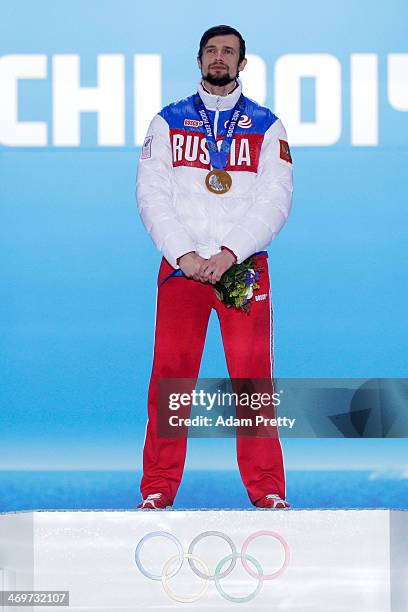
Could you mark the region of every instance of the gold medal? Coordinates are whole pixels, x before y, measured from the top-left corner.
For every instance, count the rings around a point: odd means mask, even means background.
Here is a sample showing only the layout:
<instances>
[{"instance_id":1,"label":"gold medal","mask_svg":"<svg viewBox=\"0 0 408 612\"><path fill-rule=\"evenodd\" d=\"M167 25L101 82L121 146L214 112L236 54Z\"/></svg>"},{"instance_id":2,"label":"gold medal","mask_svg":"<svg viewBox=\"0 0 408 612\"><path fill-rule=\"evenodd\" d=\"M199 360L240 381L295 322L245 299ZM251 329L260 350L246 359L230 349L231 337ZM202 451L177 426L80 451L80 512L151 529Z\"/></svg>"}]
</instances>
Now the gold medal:
<instances>
[{"instance_id":1,"label":"gold medal","mask_svg":"<svg viewBox=\"0 0 408 612\"><path fill-rule=\"evenodd\" d=\"M232 179L230 175L225 170L215 169L207 173L205 181L207 189L211 192L217 194L223 194L229 191L231 187L232 183Z\"/></svg>"}]
</instances>

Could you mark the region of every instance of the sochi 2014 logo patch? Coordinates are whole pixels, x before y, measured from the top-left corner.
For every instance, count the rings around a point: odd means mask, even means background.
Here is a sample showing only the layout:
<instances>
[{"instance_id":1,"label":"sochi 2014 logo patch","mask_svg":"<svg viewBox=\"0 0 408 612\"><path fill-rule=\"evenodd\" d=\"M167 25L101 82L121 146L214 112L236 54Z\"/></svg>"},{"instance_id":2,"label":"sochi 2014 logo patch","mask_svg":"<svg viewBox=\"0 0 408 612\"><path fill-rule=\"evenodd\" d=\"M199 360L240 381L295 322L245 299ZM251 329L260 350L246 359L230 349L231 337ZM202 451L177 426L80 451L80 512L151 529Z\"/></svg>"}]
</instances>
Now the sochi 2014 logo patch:
<instances>
[{"instance_id":1,"label":"sochi 2014 logo patch","mask_svg":"<svg viewBox=\"0 0 408 612\"><path fill-rule=\"evenodd\" d=\"M251 119L246 115L242 114L237 124L239 128L247 129L251 128L253 124ZM226 129L228 125L229 121L228 119L224 124L224 128Z\"/></svg>"},{"instance_id":2,"label":"sochi 2014 logo patch","mask_svg":"<svg viewBox=\"0 0 408 612\"><path fill-rule=\"evenodd\" d=\"M151 149L153 137L151 134L151 136L147 136L144 141L142 148L141 159L147 159L151 158Z\"/></svg>"},{"instance_id":3,"label":"sochi 2014 logo patch","mask_svg":"<svg viewBox=\"0 0 408 612\"><path fill-rule=\"evenodd\" d=\"M246 115L241 115L241 117L239 121L238 122L238 127L244 128L247 129L251 127L252 127L252 120Z\"/></svg>"},{"instance_id":4,"label":"sochi 2014 logo patch","mask_svg":"<svg viewBox=\"0 0 408 612\"><path fill-rule=\"evenodd\" d=\"M289 145L287 141L279 139L280 147L280 158L292 164L292 160Z\"/></svg>"}]
</instances>

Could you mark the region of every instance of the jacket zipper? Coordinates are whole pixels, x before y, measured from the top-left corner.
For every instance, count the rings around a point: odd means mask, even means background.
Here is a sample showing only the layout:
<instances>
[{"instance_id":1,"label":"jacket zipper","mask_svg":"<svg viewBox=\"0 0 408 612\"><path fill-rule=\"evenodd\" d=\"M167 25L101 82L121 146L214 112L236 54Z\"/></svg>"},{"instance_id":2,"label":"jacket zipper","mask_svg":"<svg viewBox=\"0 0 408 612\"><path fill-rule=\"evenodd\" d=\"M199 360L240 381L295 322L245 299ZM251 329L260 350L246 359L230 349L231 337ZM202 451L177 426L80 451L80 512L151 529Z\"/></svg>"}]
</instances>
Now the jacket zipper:
<instances>
[{"instance_id":1,"label":"jacket zipper","mask_svg":"<svg viewBox=\"0 0 408 612\"><path fill-rule=\"evenodd\" d=\"M217 97L216 106L216 108L214 120L214 136L216 139L217 135L218 125L220 101L220 97Z\"/></svg>"},{"instance_id":2,"label":"jacket zipper","mask_svg":"<svg viewBox=\"0 0 408 612\"><path fill-rule=\"evenodd\" d=\"M217 97L216 105L216 109L214 119L214 126L213 130L214 134L214 138L218 146L217 140L218 122L220 110L220 104L221 100L220 97ZM211 238L215 243L216 237L216 221L214 217L215 209L210 212L210 228Z\"/></svg>"}]
</instances>

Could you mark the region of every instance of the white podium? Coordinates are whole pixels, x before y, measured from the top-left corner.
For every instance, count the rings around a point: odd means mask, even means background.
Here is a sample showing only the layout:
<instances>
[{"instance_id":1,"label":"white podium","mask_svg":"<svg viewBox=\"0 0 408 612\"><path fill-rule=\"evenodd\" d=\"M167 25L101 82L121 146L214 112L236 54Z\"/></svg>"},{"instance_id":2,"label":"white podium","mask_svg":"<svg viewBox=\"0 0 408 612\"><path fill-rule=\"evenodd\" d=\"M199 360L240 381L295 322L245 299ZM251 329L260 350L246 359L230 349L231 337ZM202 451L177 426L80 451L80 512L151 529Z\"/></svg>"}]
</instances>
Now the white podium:
<instances>
[{"instance_id":1,"label":"white podium","mask_svg":"<svg viewBox=\"0 0 408 612\"><path fill-rule=\"evenodd\" d=\"M408 612L408 511L378 510L172 510L168 511L41 511L0 514L0 585L3 590L69 591L70 599L69 610L111 612L181 610L230 610L234 609L309 612ZM196 573L185 556L178 573L162 582L160 578L165 562L178 555L167 571L175 573L178 558L188 553L191 542L200 535L192 552L200 561L191 560ZM226 561L218 570L219 580L205 579L198 573L205 573L201 560L213 576L218 564L235 550L235 558ZM4 606L4 612L56 610L47 606ZM135 549L143 537L138 554L140 569L135 562ZM185 603L179 599L197 597L204 589L204 593L193 602ZM164 532L171 535L151 536L152 532ZM235 559L235 565L228 575L224 575ZM241 549L249 537L246 550ZM242 561L243 551L246 570Z\"/></svg>"}]
</instances>

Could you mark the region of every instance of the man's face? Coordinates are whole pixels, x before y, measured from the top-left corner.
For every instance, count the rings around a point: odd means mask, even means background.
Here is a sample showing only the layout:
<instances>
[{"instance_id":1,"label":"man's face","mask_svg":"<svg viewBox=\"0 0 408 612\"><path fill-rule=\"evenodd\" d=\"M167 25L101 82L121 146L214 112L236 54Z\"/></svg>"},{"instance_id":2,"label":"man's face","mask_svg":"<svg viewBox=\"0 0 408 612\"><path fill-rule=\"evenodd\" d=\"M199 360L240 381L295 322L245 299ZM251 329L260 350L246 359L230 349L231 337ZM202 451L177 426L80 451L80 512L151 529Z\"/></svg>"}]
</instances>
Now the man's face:
<instances>
[{"instance_id":1,"label":"man's face","mask_svg":"<svg viewBox=\"0 0 408 612\"><path fill-rule=\"evenodd\" d=\"M239 71L245 67L246 63L246 58L239 63L240 47L238 37L232 34L227 35L221 35L210 38L203 49L201 58L198 62L203 78L211 84L217 86L223 86L233 81L237 76Z\"/></svg>"}]
</instances>

